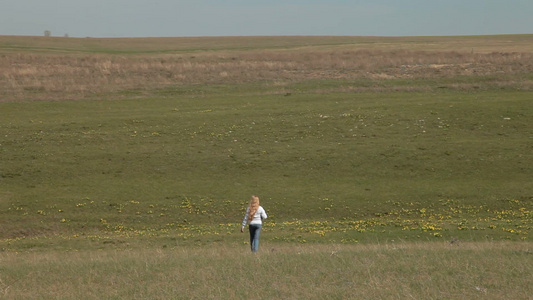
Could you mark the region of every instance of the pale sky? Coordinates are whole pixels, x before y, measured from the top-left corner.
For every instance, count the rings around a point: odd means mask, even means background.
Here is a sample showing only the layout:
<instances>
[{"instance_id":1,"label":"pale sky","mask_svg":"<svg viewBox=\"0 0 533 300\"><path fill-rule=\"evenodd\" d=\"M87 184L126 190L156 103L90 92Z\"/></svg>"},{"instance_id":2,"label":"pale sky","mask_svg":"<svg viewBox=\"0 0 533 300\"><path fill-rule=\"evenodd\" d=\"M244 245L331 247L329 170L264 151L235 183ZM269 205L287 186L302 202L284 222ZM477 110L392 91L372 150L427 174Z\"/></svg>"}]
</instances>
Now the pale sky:
<instances>
[{"instance_id":1,"label":"pale sky","mask_svg":"<svg viewBox=\"0 0 533 300\"><path fill-rule=\"evenodd\" d=\"M151 37L285 35L339 35L372 36L472 35L533 33L533 0L331 0L327 1L317 0L0 0L0 35L27 35L42 36L45 30L51 30L52 36L91 37Z\"/></svg>"}]
</instances>

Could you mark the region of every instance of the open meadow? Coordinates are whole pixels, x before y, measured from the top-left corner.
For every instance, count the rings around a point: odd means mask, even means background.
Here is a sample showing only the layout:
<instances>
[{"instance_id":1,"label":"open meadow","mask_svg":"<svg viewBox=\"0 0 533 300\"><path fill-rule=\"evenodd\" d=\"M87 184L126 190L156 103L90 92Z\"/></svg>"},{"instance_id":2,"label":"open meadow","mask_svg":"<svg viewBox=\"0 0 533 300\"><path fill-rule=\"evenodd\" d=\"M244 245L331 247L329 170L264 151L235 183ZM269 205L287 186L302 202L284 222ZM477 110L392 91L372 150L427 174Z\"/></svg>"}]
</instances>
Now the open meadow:
<instances>
[{"instance_id":1,"label":"open meadow","mask_svg":"<svg viewBox=\"0 0 533 300\"><path fill-rule=\"evenodd\" d=\"M529 299L533 293L533 262L531 237L533 193L533 35L457 37L232 37L204 38L91 39L0 36L0 299L423 299ZM238 231L251 194L258 195L269 216L263 226L259 255L250 255L247 235Z\"/></svg>"}]
</instances>

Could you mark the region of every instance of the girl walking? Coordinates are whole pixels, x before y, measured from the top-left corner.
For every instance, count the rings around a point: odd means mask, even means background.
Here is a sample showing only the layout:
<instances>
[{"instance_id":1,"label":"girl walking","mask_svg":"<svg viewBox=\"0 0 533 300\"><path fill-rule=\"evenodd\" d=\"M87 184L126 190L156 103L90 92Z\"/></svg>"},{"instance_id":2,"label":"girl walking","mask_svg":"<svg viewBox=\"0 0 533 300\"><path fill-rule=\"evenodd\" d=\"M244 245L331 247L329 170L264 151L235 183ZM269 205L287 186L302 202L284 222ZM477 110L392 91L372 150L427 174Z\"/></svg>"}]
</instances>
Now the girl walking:
<instances>
[{"instance_id":1,"label":"girl walking","mask_svg":"<svg viewBox=\"0 0 533 300\"><path fill-rule=\"evenodd\" d=\"M251 252L258 252L259 242L259 238L262 225L262 220L267 218L267 215L265 211L261 205L260 207L259 198L256 196L252 196L250 203L247 209L242 223L241 232L244 232L244 229L247 224L249 225Z\"/></svg>"}]
</instances>

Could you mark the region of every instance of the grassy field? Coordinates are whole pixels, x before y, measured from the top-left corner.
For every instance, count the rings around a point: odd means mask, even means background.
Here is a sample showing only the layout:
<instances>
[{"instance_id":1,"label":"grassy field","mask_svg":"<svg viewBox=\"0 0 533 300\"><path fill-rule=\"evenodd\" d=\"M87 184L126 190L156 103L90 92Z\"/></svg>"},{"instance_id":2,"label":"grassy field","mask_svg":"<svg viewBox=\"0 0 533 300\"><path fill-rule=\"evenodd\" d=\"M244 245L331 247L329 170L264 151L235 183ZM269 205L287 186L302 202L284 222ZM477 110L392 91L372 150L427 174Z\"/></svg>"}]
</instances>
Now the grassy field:
<instances>
[{"instance_id":1,"label":"grassy field","mask_svg":"<svg viewBox=\"0 0 533 300\"><path fill-rule=\"evenodd\" d=\"M145 39L95 39L0 37L0 291L7 299L46 298L171 299L175 298L396 299L527 299L531 292L531 234L533 201L533 97L533 35L512 36L379 38L347 37L267 37ZM247 202L251 194L258 194L269 216L262 231L260 256L248 255L247 237L238 231ZM256 263L262 266L262 273L251 272Z\"/></svg>"},{"instance_id":2,"label":"grassy field","mask_svg":"<svg viewBox=\"0 0 533 300\"><path fill-rule=\"evenodd\" d=\"M530 299L533 281L531 264L523 263L531 260L531 251L526 244L481 242L451 245L447 243L348 245L277 245L272 249L251 256L241 248L222 246L213 247L116 251L97 251L30 253L1 253L2 263L0 294L4 299L258 299Z\"/></svg>"}]
</instances>

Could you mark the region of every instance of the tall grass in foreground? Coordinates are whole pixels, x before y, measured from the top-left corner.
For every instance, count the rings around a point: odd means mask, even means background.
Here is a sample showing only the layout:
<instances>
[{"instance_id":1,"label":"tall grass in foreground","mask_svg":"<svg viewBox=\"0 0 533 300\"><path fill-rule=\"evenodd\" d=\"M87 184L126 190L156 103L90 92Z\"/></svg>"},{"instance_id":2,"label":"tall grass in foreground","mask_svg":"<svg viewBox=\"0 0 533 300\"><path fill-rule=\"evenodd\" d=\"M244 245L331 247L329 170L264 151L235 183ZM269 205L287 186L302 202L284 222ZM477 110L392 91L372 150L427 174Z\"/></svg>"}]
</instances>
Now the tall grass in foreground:
<instances>
[{"instance_id":1,"label":"tall grass in foreground","mask_svg":"<svg viewBox=\"0 0 533 300\"><path fill-rule=\"evenodd\" d=\"M228 246L174 248L145 250L133 250L122 252L111 251L24 253L1 253L0 294L1 299L529 299L533 291L533 259L530 242L505 242L501 243L407 243L376 245L315 245L311 246L279 245L263 245L258 255L251 255L246 247Z\"/></svg>"}]
</instances>

